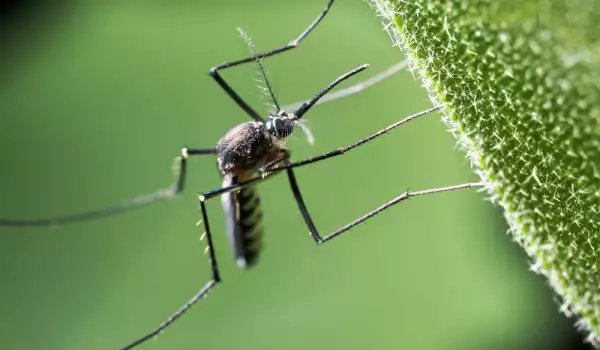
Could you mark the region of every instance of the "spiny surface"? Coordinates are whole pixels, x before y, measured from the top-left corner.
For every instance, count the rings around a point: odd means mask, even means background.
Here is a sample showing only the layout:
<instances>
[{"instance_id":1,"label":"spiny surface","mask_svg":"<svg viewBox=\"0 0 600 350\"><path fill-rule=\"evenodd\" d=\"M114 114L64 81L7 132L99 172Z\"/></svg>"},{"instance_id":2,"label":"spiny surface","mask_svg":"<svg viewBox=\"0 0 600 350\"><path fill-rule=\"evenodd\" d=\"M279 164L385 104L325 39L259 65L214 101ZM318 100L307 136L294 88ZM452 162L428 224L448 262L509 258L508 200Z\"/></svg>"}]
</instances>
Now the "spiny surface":
<instances>
[{"instance_id":1,"label":"spiny surface","mask_svg":"<svg viewBox=\"0 0 600 350\"><path fill-rule=\"evenodd\" d=\"M600 83L599 74L600 2L578 0L541 0L524 2L520 0L448 0L442 1L420 0L371 0L382 18L391 37L410 59L433 100L445 104L445 121L468 155L481 178L485 181L493 200L503 207L514 239L525 248L534 261L532 269L547 276L551 285L564 301L563 312L580 314L579 326L590 331L588 340L597 346L600 332L600 281L598 277L600 238L599 234L600 216Z\"/></svg>"}]
</instances>

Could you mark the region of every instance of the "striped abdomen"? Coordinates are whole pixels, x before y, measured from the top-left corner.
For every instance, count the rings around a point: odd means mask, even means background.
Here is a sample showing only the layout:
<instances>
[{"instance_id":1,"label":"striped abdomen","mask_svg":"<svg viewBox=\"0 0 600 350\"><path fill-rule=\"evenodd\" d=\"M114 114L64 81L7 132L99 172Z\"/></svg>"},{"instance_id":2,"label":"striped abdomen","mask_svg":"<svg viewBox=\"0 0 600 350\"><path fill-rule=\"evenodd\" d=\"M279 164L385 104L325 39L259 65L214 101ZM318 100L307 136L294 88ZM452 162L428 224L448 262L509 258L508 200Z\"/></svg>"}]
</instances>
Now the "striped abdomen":
<instances>
[{"instance_id":1,"label":"striped abdomen","mask_svg":"<svg viewBox=\"0 0 600 350\"><path fill-rule=\"evenodd\" d=\"M234 256L239 267L245 268L253 266L257 261L261 249L263 232L262 223L262 212L260 206L260 199L254 186L250 186L242 189L238 192L227 193L222 196L222 200L225 211L226 217L228 235L234 252ZM244 180L237 176L225 175L223 182L223 187L239 183Z\"/></svg>"}]
</instances>

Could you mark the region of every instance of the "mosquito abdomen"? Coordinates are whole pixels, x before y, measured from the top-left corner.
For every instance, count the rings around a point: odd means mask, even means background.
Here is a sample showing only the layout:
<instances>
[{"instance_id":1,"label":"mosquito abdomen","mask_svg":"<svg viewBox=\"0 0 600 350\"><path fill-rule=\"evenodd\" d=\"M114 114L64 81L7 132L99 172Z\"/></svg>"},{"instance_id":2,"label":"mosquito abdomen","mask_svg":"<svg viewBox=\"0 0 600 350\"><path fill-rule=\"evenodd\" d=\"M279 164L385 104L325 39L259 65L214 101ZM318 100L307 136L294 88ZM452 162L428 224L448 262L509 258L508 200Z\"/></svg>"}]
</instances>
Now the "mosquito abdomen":
<instances>
[{"instance_id":1,"label":"mosquito abdomen","mask_svg":"<svg viewBox=\"0 0 600 350\"><path fill-rule=\"evenodd\" d=\"M237 265L242 268L247 268L256 264L262 244L263 229L262 224L262 211L260 207L260 200L255 186L248 186L243 188L238 192L233 192L222 195L222 199L225 210L228 235L234 251L234 255ZM226 175L223 180L223 187L234 185L244 180L237 176Z\"/></svg>"}]
</instances>

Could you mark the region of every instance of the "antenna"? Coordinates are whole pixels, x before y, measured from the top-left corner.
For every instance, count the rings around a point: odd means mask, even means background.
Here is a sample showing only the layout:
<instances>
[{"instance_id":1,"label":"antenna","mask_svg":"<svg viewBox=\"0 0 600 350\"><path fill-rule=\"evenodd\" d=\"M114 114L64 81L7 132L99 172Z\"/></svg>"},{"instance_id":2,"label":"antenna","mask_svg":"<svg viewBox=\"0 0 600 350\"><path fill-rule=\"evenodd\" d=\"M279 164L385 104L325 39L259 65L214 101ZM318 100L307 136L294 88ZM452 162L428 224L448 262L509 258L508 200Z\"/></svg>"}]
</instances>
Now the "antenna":
<instances>
[{"instance_id":1,"label":"antenna","mask_svg":"<svg viewBox=\"0 0 600 350\"><path fill-rule=\"evenodd\" d=\"M249 36L242 29L238 27L237 29L240 34L244 40L248 45L251 52L259 66L260 72L264 80L268 93L276 107L278 112L281 110L280 106L276 99L270 82L265 69L262 63L263 58L259 56Z\"/></svg>"}]
</instances>

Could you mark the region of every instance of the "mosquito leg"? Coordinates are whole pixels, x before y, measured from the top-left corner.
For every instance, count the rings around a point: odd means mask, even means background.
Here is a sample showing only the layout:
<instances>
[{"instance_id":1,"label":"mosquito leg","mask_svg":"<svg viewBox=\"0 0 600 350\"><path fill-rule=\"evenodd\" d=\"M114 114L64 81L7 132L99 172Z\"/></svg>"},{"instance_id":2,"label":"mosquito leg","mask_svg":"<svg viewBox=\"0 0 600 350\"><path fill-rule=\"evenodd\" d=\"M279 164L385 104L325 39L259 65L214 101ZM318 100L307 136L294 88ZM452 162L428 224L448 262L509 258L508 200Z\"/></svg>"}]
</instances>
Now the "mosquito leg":
<instances>
[{"instance_id":1,"label":"mosquito leg","mask_svg":"<svg viewBox=\"0 0 600 350\"><path fill-rule=\"evenodd\" d=\"M274 168L269 171L273 173L292 168L299 167L317 162L322 160L341 155L370 141L384 134L401 125L419 117L441 109L442 106L436 106L412 115L405 118L359 141L348 146L337 149L318 156L313 157L303 160L294 162Z\"/></svg>"},{"instance_id":2,"label":"mosquito leg","mask_svg":"<svg viewBox=\"0 0 600 350\"><path fill-rule=\"evenodd\" d=\"M285 151L284 155L278 157L272 161L266 164L264 167L260 169L260 172L266 172L271 168L275 167L275 166L283 161L288 158L289 158L289 152L287 151Z\"/></svg>"},{"instance_id":3,"label":"mosquito leg","mask_svg":"<svg viewBox=\"0 0 600 350\"><path fill-rule=\"evenodd\" d=\"M450 191L467 188L480 187L484 185L482 182L470 183L466 183L458 185L411 192L408 191L393 199L344 226L329 234L323 237L318 232L310 216L303 199L292 168L287 170L288 176L291 188L295 198L306 224L309 229L312 236L316 243L320 244L328 241L334 238L376 215L383 211L400 202L411 197Z\"/></svg>"},{"instance_id":4,"label":"mosquito leg","mask_svg":"<svg viewBox=\"0 0 600 350\"><path fill-rule=\"evenodd\" d=\"M333 4L334 0L329 0L326 6L312 23L298 37L281 47L262 53L234 61L228 62L215 66L210 69L209 73L227 94L252 118L257 121L263 121L263 118L251 107L239 95L221 76L218 71L253 61L285 52L298 46L301 41L318 25L325 16Z\"/></svg>"},{"instance_id":5,"label":"mosquito leg","mask_svg":"<svg viewBox=\"0 0 600 350\"><path fill-rule=\"evenodd\" d=\"M320 244L323 240L319 234L309 213L304 201L295 177L294 170L291 168L287 170L288 177L293 194L302 215L306 224L309 229L311 235L316 243Z\"/></svg>"},{"instance_id":6,"label":"mosquito leg","mask_svg":"<svg viewBox=\"0 0 600 350\"><path fill-rule=\"evenodd\" d=\"M279 155L273 160L265 164L263 167L258 169L258 173L263 177L267 176L272 173L271 172L270 170L275 167L282 164L289 164L289 160L291 156L291 154L288 149L284 149L280 150Z\"/></svg>"},{"instance_id":7,"label":"mosquito leg","mask_svg":"<svg viewBox=\"0 0 600 350\"><path fill-rule=\"evenodd\" d=\"M221 282L221 279L219 271L208 218L207 210L205 204L207 200L214 198L226 193L239 190L244 187L263 181L265 178L259 176L235 185L229 186L206 192L199 196L200 206L202 216L202 220L205 230L205 236L207 240L207 251L210 261L212 277L210 281L205 284L203 288L198 291L195 295L164 322L160 324L157 328L125 347L121 350L129 350L145 342L155 336L159 334L171 325L200 300L208 294L214 286ZM267 174L268 178L272 174Z\"/></svg>"},{"instance_id":8,"label":"mosquito leg","mask_svg":"<svg viewBox=\"0 0 600 350\"><path fill-rule=\"evenodd\" d=\"M224 187L203 193L205 200L211 199L220 195L231 192L238 191L247 186L259 183L274 175L279 174L269 171L263 176L257 176L236 184L230 186Z\"/></svg>"},{"instance_id":9,"label":"mosquito leg","mask_svg":"<svg viewBox=\"0 0 600 350\"><path fill-rule=\"evenodd\" d=\"M204 196L200 196L200 206L205 232L205 236L207 240L207 251L209 258L212 278L187 302L170 317L155 329L132 343L123 348L123 350L127 350L132 349L152 338L158 335L171 325L200 300L206 296L221 280L213 242L211 230L210 229Z\"/></svg>"},{"instance_id":10,"label":"mosquito leg","mask_svg":"<svg viewBox=\"0 0 600 350\"><path fill-rule=\"evenodd\" d=\"M100 209L82 212L51 218L45 218L28 220L0 219L0 226L17 227L41 227L68 224L83 221L106 217L113 215L122 213L139 207L147 205L159 200L172 198L183 192L187 171L187 159L191 156L212 154L216 154L216 149L212 148L183 148L180 156L175 159L178 166L176 177L176 182L171 186L167 188L161 189L149 194L139 196L115 205Z\"/></svg>"}]
</instances>

